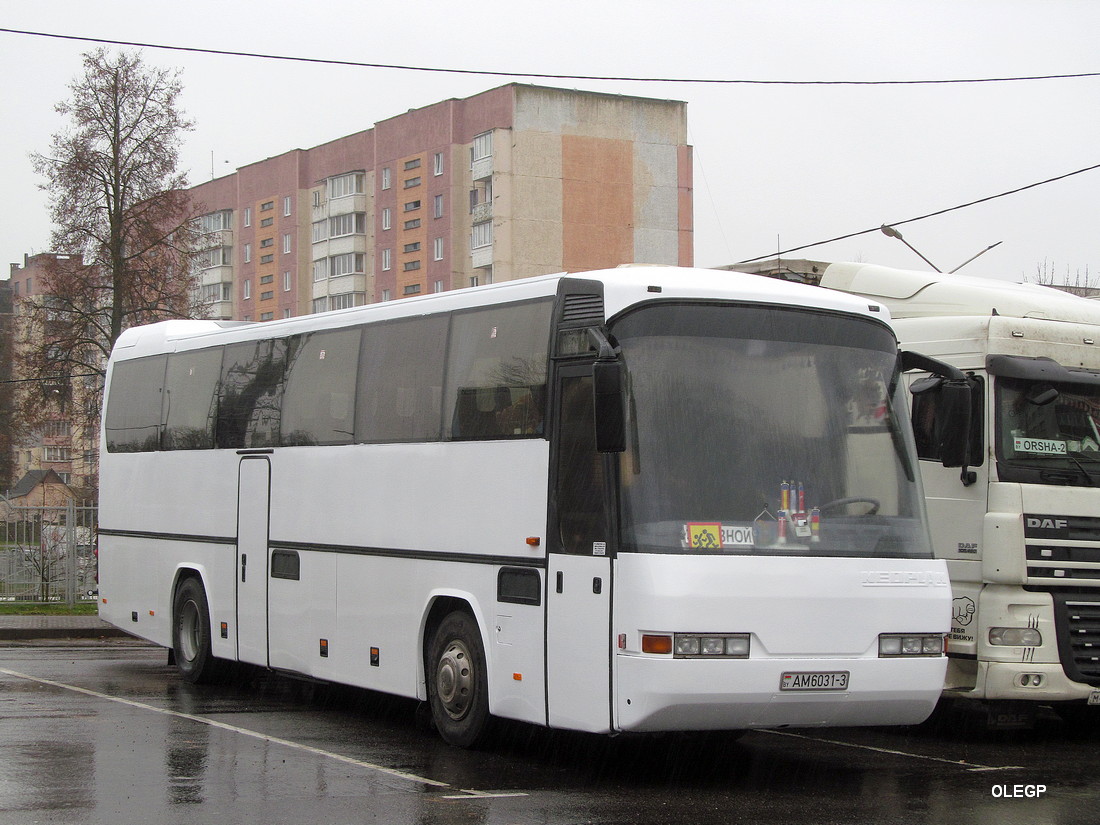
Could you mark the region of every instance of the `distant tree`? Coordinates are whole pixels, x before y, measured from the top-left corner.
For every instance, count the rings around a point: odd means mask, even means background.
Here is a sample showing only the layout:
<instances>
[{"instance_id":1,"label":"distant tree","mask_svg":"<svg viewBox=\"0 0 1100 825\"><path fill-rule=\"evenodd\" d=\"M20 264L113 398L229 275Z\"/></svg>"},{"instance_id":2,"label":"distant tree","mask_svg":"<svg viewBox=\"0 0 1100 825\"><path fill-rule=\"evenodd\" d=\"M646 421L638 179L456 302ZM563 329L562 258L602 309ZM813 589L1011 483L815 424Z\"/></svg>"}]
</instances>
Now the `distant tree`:
<instances>
[{"instance_id":1,"label":"distant tree","mask_svg":"<svg viewBox=\"0 0 1100 825\"><path fill-rule=\"evenodd\" d=\"M83 73L70 85L71 97L54 108L68 119L68 125L53 136L49 154L31 154L35 169L43 178L53 224L52 246L59 254L50 262L33 299L20 302L20 365L25 381L20 410L28 423L62 414L92 429L97 421L107 358L120 334L128 327L163 319L201 316L192 264L198 236L194 221L198 207L188 198L186 176L177 169L183 134L194 127L177 105L182 88L178 71L148 67L138 54L97 49L83 56Z\"/></svg>"},{"instance_id":2,"label":"distant tree","mask_svg":"<svg viewBox=\"0 0 1100 825\"><path fill-rule=\"evenodd\" d=\"M1034 277L1024 277L1029 282L1053 287L1069 293L1083 297L1090 297L1100 294L1100 285L1091 277L1087 265L1083 273L1079 268L1072 276L1067 265L1064 278L1060 280L1056 279L1054 263L1044 259L1042 263L1036 265L1036 272Z\"/></svg>"}]
</instances>

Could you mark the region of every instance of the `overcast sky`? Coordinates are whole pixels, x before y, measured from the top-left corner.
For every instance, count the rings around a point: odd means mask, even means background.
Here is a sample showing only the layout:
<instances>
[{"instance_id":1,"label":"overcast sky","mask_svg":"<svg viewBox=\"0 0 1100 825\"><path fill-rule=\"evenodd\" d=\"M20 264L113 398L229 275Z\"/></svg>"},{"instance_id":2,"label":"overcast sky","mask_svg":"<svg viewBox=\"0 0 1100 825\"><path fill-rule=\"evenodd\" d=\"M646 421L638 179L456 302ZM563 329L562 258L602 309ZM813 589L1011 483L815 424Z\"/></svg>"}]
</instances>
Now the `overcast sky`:
<instances>
[{"instance_id":1,"label":"overcast sky","mask_svg":"<svg viewBox=\"0 0 1100 825\"><path fill-rule=\"evenodd\" d=\"M565 80L329 66L146 48L142 56L151 65L182 68L184 110L197 122L187 139L182 161L192 184L291 149L310 147L372 126L377 121L451 97L463 97L513 81L687 101L689 140L695 151L695 261L698 266L719 266L913 218L1100 164L1100 77L973 84L843 86ZM1100 4L1091 0L933 0L759 0L499 2L329 0L325 3L125 0L2 0L2 28L146 43L409 66L528 73L688 79L808 81L945 80L1100 72ZM1004 242L964 268L964 273L1018 281L1045 270L1060 279L1087 275L1100 282L1100 174L1099 169L899 228L906 240L946 271L994 243ZM81 70L81 54L96 44L0 32L0 79L4 150L0 158L0 250L5 265L49 248L50 220L27 153L45 150L63 122L53 109ZM789 254L829 261L854 260L921 269L927 266L902 243L875 232Z\"/></svg>"}]
</instances>

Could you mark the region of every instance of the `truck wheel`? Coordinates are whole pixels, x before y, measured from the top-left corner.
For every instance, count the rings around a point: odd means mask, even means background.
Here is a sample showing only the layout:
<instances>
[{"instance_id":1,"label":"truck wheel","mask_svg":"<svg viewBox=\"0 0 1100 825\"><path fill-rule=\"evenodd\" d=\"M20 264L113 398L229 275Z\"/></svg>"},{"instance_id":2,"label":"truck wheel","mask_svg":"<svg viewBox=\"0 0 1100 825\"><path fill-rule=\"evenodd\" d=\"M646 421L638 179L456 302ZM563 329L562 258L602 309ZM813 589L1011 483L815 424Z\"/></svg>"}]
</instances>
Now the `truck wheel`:
<instances>
[{"instance_id":1,"label":"truck wheel","mask_svg":"<svg viewBox=\"0 0 1100 825\"><path fill-rule=\"evenodd\" d=\"M472 748L484 738L489 721L485 656L477 624L469 613L456 610L445 617L434 634L429 651L428 687L433 721L441 737L448 743L457 747Z\"/></svg>"},{"instance_id":2,"label":"truck wheel","mask_svg":"<svg viewBox=\"0 0 1100 825\"><path fill-rule=\"evenodd\" d=\"M192 683L210 683L220 678L223 672L222 662L211 654L211 627L208 602L203 585L198 578L189 577L182 580L175 594L173 614L173 650L176 665L185 681Z\"/></svg>"}]
</instances>

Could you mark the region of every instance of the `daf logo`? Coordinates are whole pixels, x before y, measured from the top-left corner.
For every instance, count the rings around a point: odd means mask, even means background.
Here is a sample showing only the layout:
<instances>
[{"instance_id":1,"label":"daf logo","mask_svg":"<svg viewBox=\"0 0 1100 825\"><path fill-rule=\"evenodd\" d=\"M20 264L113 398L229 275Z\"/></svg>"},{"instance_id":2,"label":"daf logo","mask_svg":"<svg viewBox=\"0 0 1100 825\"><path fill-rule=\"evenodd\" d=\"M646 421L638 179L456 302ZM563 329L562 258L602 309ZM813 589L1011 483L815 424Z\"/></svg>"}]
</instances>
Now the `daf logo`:
<instances>
[{"instance_id":1,"label":"daf logo","mask_svg":"<svg viewBox=\"0 0 1100 825\"><path fill-rule=\"evenodd\" d=\"M1049 518L1027 517L1027 527L1032 528L1054 530L1060 530L1068 528L1068 520L1059 518Z\"/></svg>"}]
</instances>

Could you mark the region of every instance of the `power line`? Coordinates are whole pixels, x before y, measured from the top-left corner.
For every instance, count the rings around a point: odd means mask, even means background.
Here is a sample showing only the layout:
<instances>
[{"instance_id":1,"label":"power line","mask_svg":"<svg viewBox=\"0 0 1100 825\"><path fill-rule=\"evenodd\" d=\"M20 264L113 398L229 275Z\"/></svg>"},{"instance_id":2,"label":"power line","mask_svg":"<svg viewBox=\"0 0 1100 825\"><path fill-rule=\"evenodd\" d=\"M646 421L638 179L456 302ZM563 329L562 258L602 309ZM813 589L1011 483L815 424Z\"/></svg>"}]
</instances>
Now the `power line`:
<instances>
[{"instance_id":1,"label":"power line","mask_svg":"<svg viewBox=\"0 0 1100 825\"><path fill-rule=\"evenodd\" d=\"M973 78L895 80L791 80L651 77L566 74L437 67L390 64L285 55L160 44L4 28L0 28L0 32L22 35L110 45L216 55L351 67L441 73L562 80L738 85L833 86L894 86L995 83L1074 79L1100 77L1100 72Z\"/></svg>"},{"instance_id":2,"label":"power line","mask_svg":"<svg viewBox=\"0 0 1100 825\"><path fill-rule=\"evenodd\" d=\"M758 256L740 261L737 263L747 263L788 254L810 248L881 231L883 225L893 227L899 226L952 212L1004 197L1100 168L1100 164L1090 166L994 195L989 196L908 219L881 224L872 228L849 233L844 235Z\"/></svg>"}]
</instances>

